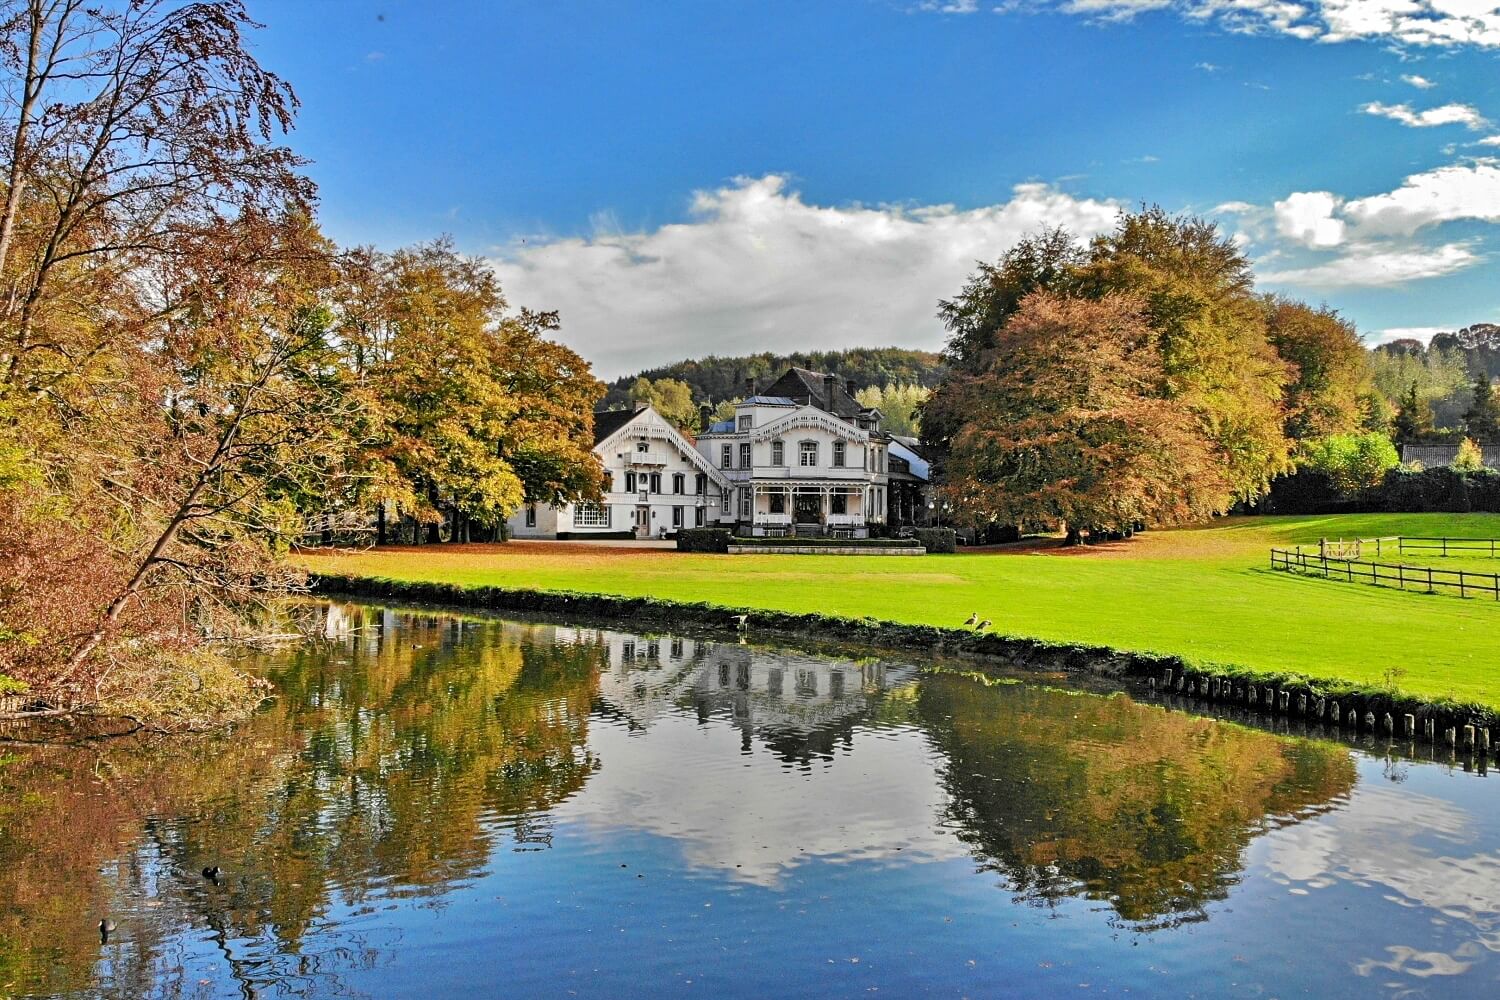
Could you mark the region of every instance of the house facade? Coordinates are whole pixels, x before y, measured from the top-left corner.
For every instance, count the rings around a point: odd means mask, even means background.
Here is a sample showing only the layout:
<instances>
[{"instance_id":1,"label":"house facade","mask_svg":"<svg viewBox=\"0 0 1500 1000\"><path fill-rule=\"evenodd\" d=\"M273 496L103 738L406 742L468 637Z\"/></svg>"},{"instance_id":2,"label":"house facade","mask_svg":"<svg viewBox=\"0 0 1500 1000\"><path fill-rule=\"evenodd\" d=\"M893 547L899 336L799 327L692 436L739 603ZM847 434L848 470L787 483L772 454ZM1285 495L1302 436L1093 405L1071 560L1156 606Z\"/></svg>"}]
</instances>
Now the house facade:
<instances>
[{"instance_id":1,"label":"house facade","mask_svg":"<svg viewBox=\"0 0 1500 1000\"><path fill-rule=\"evenodd\" d=\"M720 504L721 524L741 535L823 535L867 537L872 525L886 523L890 437L880 431L880 411L863 407L854 399L852 388L833 376L792 367L763 391L747 381L745 398L737 404L734 419L713 424L697 440L697 449L725 482Z\"/></svg>"},{"instance_id":2,"label":"house facade","mask_svg":"<svg viewBox=\"0 0 1500 1000\"><path fill-rule=\"evenodd\" d=\"M507 521L510 535L517 538L666 537L683 528L717 526L723 518L723 502L729 483L699 451L692 440L649 407L595 413L595 452L604 467L606 478L603 503L527 504Z\"/></svg>"}]
</instances>

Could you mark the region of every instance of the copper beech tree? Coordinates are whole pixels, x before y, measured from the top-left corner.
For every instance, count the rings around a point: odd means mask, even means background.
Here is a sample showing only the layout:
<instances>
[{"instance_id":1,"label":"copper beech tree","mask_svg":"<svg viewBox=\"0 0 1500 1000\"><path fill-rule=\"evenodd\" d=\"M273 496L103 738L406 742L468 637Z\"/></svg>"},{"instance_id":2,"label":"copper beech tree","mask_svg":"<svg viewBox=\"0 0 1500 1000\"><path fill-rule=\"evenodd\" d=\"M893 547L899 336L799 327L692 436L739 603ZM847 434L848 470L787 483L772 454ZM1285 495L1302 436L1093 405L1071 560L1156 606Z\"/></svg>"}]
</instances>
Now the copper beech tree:
<instances>
[{"instance_id":1,"label":"copper beech tree","mask_svg":"<svg viewBox=\"0 0 1500 1000\"><path fill-rule=\"evenodd\" d=\"M1072 535L1128 530L1141 523L1168 524L1206 517L1228 504L1233 487L1189 407L1160 395L1161 359L1158 342L1139 299L1111 293L1095 301L1041 291L1028 294L975 360L974 371L956 375L931 406L942 406L945 419L963 415L948 456L945 500L976 521L1028 526L1061 524Z\"/></svg>"}]
</instances>

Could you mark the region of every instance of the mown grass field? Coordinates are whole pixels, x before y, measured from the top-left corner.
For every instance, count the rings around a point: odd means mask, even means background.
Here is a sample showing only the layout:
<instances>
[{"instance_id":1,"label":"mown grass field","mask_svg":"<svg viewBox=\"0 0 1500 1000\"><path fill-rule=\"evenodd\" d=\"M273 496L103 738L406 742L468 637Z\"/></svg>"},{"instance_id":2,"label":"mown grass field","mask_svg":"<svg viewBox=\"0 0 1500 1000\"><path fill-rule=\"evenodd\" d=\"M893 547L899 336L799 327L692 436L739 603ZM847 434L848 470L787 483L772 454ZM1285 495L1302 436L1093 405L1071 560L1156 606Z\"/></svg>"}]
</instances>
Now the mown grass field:
<instances>
[{"instance_id":1,"label":"mown grass field","mask_svg":"<svg viewBox=\"0 0 1500 1000\"><path fill-rule=\"evenodd\" d=\"M1395 677L1400 690L1423 698L1450 697L1500 707L1500 602L1395 591L1270 571L1270 546L1315 542L1321 537L1415 536L1500 537L1500 514L1229 518L1204 527L1149 532L1130 540L1087 549L995 550L916 558L865 556L733 556L536 544L406 547L352 553L312 551L298 557L311 570L385 578L621 594L955 626L975 611L993 620L995 632L1181 655L1197 661L1380 685ZM1500 572L1500 561L1463 559L1465 568ZM1408 564L1454 565L1441 559L1407 556Z\"/></svg>"}]
</instances>

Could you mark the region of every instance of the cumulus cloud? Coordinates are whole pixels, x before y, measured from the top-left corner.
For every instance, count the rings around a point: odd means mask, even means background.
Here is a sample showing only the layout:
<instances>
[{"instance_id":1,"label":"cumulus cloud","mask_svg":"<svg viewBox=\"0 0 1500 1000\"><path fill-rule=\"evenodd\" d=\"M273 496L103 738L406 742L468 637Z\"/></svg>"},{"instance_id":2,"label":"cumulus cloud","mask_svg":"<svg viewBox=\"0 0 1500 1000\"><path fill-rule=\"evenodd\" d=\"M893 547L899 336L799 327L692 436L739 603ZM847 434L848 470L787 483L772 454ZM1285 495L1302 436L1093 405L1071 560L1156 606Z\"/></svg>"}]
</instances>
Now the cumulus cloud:
<instances>
[{"instance_id":1,"label":"cumulus cloud","mask_svg":"<svg viewBox=\"0 0 1500 1000\"><path fill-rule=\"evenodd\" d=\"M1413 281L1438 277L1472 266L1480 259L1465 243L1450 243L1435 247L1395 248L1377 245L1352 246L1348 252L1331 261L1306 267L1258 273L1260 280L1268 283L1320 288L1397 285Z\"/></svg>"},{"instance_id":2,"label":"cumulus cloud","mask_svg":"<svg viewBox=\"0 0 1500 1000\"><path fill-rule=\"evenodd\" d=\"M588 358L605 378L701 354L820 349L865 345L939 346L943 336L934 316L937 299L954 294L977 259L994 259L1028 233L1058 224L1086 237L1111 229L1121 208L1117 202L1077 198L1044 183L1017 184L1007 202L964 211L951 206L822 206L806 203L780 175L767 175L695 193L690 221L635 234L614 232L528 244L492 262L511 302L561 311L563 340Z\"/></svg>"},{"instance_id":3,"label":"cumulus cloud","mask_svg":"<svg viewBox=\"0 0 1500 1000\"><path fill-rule=\"evenodd\" d=\"M1482 160L1471 164L1447 166L1407 177L1401 187L1389 192L1348 202L1343 207L1343 214L1361 236L1407 236L1432 225L1465 219L1500 223L1500 160Z\"/></svg>"},{"instance_id":4,"label":"cumulus cloud","mask_svg":"<svg viewBox=\"0 0 1500 1000\"><path fill-rule=\"evenodd\" d=\"M1360 110L1366 114L1389 118L1409 127L1422 128L1458 124L1477 131L1487 126L1487 121L1474 106L1457 103L1452 103L1419 111L1406 104L1389 105L1379 102L1371 102L1362 106Z\"/></svg>"},{"instance_id":5,"label":"cumulus cloud","mask_svg":"<svg viewBox=\"0 0 1500 1000\"><path fill-rule=\"evenodd\" d=\"M1414 339L1427 343L1436 333L1451 332L1451 327L1425 326L1419 327L1388 327L1375 332L1374 339L1375 343L1382 344L1398 340Z\"/></svg>"},{"instance_id":6,"label":"cumulus cloud","mask_svg":"<svg viewBox=\"0 0 1500 1000\"><path fill-rule=\"evenodd\" d=\"M1000 14L1017 8L1055 10L1105 21L1126 21L1144 13L1171 10L1189 21L1213 23L1227 30L1252 34L1277 34L1328 43L1371 40L1412 47L1500 47L1500 4L1492 0L1015 0L993 6ZM978 4L963 3L966 12L978 11ZM946 6L934 2L923 7Z\"/></svg>"},{"instance_id":7,"label":"cumulus cloud","mask_svg":"<svg viewBox=\"0 0 1500 1000\"><path fill-rule=\"evenodd\" d=\"M1345 239L1345 222L1333 216L1340 204L1340 199L1328 192L1298 192L1274 204L1274 215L1277 234L1307 246L1319 248L1337 246Z\"/></svg>"},{"instance_id":8,"label":"cumulus cloud","mask_svg":"<svg viewBox=\"0 0 1500 1000\"><path fill-rule=\"evenodd\" d=\"M1432 88L1437 85L1434 81L1419 75L1413 74L1401 75L1401 80L1409 85L1423 90Z\"/></svg>"}]
</instances>

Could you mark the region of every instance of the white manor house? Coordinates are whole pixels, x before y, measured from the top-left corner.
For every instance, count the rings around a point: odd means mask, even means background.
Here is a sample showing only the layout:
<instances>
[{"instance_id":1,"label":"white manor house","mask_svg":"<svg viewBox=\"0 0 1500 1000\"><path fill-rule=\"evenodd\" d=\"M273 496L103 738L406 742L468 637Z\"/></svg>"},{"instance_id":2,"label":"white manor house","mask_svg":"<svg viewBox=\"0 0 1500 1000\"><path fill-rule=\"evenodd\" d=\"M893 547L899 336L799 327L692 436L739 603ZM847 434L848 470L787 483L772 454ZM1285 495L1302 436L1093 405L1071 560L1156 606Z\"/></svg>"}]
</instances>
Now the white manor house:
<instances>
[{"instance_id":1,"label":"white manor house","mask_svg":"<svg viewBox=\"0 0 1500 1000\"><path fill-rule=\"evenodd\" d=\"M850 386L829 375L793 368L759 393L751 380L732 420L712 424L695 439L674 427L650 407L596 413L594 449L607 473L602 504L528 505L509 520L510 533L519 538L668 537L684 527L727 527L739 535L822 535L866 538L872 525L884 524L892 510L903 523L919 521L925 512L926 465L907 443L882 433L880 411L859 405Z\"/></svg>"}]
</instances>

